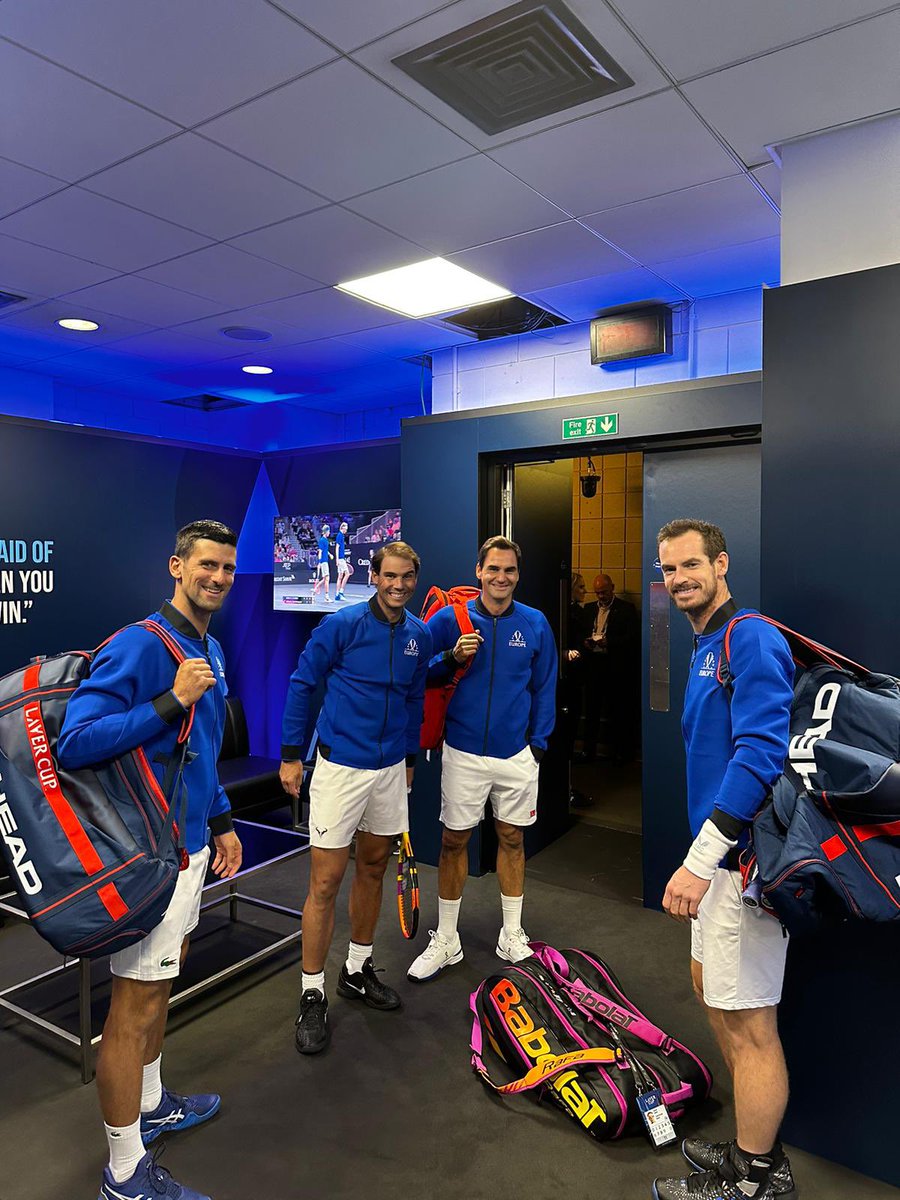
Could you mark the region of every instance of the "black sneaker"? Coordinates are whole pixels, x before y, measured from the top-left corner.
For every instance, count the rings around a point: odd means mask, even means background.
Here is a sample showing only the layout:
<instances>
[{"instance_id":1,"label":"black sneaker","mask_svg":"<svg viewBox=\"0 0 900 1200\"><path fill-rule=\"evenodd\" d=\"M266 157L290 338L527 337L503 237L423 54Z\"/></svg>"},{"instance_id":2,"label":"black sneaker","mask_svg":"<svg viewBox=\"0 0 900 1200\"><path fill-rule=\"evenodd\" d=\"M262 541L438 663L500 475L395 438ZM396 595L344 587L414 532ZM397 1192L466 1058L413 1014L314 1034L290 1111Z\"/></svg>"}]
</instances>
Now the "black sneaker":
<instances>
[{"instance_id":1,"label":"black sneaker","mask_svg":"<svg viewBox=\"0 0 900 1200\"><path fill-rule=\"evenodd\" d=\"M325 996L317 989L308 989L301 994L300 1009L295 1028L295 1041L297 1052L304 1054L314 1054L323 1051L330 1043L331 1031L327 1019L328 1002Z\"/></svg>"},{"instance_id":2,"label":"black sneaker","mask_svg":"<svg viewBox=\"0 0 900 1200\"><path fill-rule=\"evenodd\" d=\"M402 1007L402 1002L398 993L378 979L371 956L365 962L360 972L351 974L346 971L346 962L341 969L336 990L342 997L360 1000L370 1007L380 1010L393 1010Z\"/></svg>"},{"instance_id":3,"label":"black sneaker","mask_svg":"<svg viewBox=\"0 0 900 1200\"><path fill-rule=\"evenodd\" d=\"M740 1188L737 1182L725 1178L717 1171L707 1171L676 1179L656 1179L651 1187L654 1200L749 1200L748 1194ZM770 1180L758 1188L752 1200L775 1200L775 1194Z\"/></svg>"},{"instance_id":4,"label":"black sneaker","mask_svg":"<svg viewBox=\"0 0 900 1200\"><path fill-rule=\"evenodd\" d=\"M684 1139L681 1146L682 1154L689 1164L701 1172L720 1169L735 1141L713 1143L697 1138ZM770 1178L773 1191L780 1200L796 1200L798 1193L793 1179L789 1159L778 1142L773 1152L774 1163Z\"/></svg>"}]
</instances>

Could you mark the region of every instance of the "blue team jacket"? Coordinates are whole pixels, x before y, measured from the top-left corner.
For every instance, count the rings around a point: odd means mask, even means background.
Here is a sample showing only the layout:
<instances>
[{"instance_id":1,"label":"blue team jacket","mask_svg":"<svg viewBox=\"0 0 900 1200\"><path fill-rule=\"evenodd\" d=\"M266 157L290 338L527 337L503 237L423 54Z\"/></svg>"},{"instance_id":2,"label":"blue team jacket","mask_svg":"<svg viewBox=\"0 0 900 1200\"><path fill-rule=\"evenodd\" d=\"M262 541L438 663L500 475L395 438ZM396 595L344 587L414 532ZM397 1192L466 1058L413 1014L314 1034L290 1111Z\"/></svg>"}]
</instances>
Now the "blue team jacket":
<instances>
[{"instance_id":1,"label":"blue team jacket","mask_svg":"<svg viewBox=\"0 0 900 1200\"><path fill-rule=\"evenodd\" d=\"M172 755L184 712L171 690L177 666L160 640L152 632L132 626L119 633L96 655L89 674L69 700L56 752L61 767L73 769L94 765L141 746L161 785L166 767L155 759ZM230 804L218 780L216 764L224 733L226 684L223 653L220 645L212 636L203 639L187 619L167 602L149 618L166 628L190 658L207 658L217 679L216 687L210 688L197 703L188 748L194 756L185 768L184 779L187 790L187 811L184 844L190 854L202 849L209 841L209 828L219 834L231 829Z\"/></svg>"},{"instance_id":2,"label":"blue team jacket","mask_svg":"<svg viewBox=\"0 0 900 1200\"><path fill-rule=\"evenodd\" d=\"M368 602L356 604L326 617L314 630L291 677L284 712L282 730L282 760L295 762L302 757L310 706L318 685L325 681L325 695L316 726L320 745L331 762L369 770L390 766L418 752L425 682L433 642L427 625L407 612L397 624L388 623L374 596Z\"/></svg>"},{"instance_id":3,"label":"blue team jacket","mask_svg":"<svg viewBox=\"0 0 900 1200\"><path fill-rule=\"evenodd\" d=\"M724 644L725 628L732 617L756 610L736 608L731 604L712 616L713 631L695 637L681 726L686 748L689 821L694 837L715 808L746 824L751 821L783 769L788 746L791 701L793 697L794 665L788 645L780 632L763 620L745 620L735 627L731 638L729 660L734 682L732 698L717 679L717 667Z\"/></svg>"},{"instance_id":4,"label":"blue team jacket","mask_svg":"<svg viewBox=\"0 0 900 1200\"><path fill-rule=\"evenodd\" d=\"M447 711L445 741L450 747L475 755L510 759L527 745L543 752L555 722L555 694L558 659L553 635L545 616L538 610L515 602L499 617L492 617L478 598L467 605L472 625L485 639L458 685ZM438 611L428 624L434 643L434 656L429 672L429 682L436 685L448 681L458 664L447 658L461 632L451 606Z\"/></svg>"}]
</instances>

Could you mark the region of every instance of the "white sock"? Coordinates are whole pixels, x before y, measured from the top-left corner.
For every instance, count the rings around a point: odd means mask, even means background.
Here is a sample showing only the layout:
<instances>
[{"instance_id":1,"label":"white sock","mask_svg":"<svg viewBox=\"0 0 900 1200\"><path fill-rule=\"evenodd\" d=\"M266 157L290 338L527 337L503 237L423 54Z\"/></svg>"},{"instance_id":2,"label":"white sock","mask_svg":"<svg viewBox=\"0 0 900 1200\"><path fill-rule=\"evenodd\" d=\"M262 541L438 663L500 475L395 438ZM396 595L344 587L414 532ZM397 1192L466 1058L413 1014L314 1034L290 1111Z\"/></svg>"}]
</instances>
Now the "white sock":
<instances>
[{"instance_id":1,"label":"white sock","mask_svg":"<svg viewBox=\"0 0 900 1200\"><path fill-rule=\"evenodd\" d=\"M140 1109L141 1113L149 1113L154 1111L159 1105L162 1099L161 1068L161 1053L154 1062L144 1065Z\"/></svg>"},{"instance_id":2,"label":"white sock","mask_svg":"<svg viewBox=\"0 0 900 1200\"><path fill-rule=\"evenodd\" d=\"M302 973L302 991L313 990L318 990L324 998L325 992L325 988L324 984L325 976L324 970L320 972L313 974Z\"/></svg>"},{"instance_id":3,"label":"white sock","mask_svg":"<svg viewBox=\"0 0 900 1200\"><path fill-rule=\"evenodd\" d=\"M348 955L345 966L348 974L356 974L360 972L366 960L372 956L373 950L373 945L363 945L350 941Z\"/></svg>"},{"instance_id":4,"label":"white sock","mask_svg":"<svg viewBox=\"0 0 900 1200\"><path fill-rule=\"evenodd\" d=\"M104 1124L110 1153L109 1168L115 1182L122 1183L131 1178L138 1163L147 1152L142 1142L140 1128L140 1117L133 1124L123 1127L114 1127Z\"/></svg>"},{"instance_id":5,"label":"white sock","mask_svg":"<svg viewBox=\"0 0 900 1200\"><path fill-rule=\"evenodd\" d=\"M522 927L522 912L524 896L512 897L505 896L501 892L501 902L503 917L503 928L509 933Z\"/></svg>"},{"instance_id":6,"label":"white sock","mask_svg":"<svg viewBox=\"0 0 900 1200\"><path fill-rule=\"evenodd\" d=\"M457 934L458 921L461 899L447 900L439 897L438 904L438 935L450 941L454 939Z\"/></svg>"}]
</instances>

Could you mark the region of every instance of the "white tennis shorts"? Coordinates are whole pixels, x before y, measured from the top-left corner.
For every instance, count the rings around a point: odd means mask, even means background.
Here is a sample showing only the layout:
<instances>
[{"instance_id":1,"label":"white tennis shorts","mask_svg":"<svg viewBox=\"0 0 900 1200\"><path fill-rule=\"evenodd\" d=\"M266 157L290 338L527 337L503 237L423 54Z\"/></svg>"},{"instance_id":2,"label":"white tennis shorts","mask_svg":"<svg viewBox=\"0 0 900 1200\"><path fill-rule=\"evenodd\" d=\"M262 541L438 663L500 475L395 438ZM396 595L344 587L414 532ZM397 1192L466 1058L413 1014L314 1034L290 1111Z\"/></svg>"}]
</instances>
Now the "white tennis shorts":
<instances>
[{"instance_id":1,"label":"white tennis shorts","mask_svg":"<svg viewBox=\"0 0 900 1200\"><path fill-rule=\"evenodd\" d=\"M309 789L310 803L309 825L311 846L335 849L348 847L357 830L381 836L394 836L409 829L405 760L388 767L377 769L364 769L333 763L318 753Z\"/></svg>"},{"instance_id":2,"label":"white tennis shorts","mask_svg":"<svg viewBox=\"0 0 900 1200\"><path fill-rule=\"evenodd\" d=\"M329 564L326 562L320 562L317 566L317 575L321 578L328 578L330 574L329 569Z\"/></svg>"},{"instance_id":3,"label":"white tennis shorts","mask_svg":"<svg viewBox=\"0 0 900 1200\"><path fill-rule=\"evenodd\" d=\"M776 1006L780 1001L785 967L788 939L779 922L759 909L749 908L741 903L741 874L719 867L699 907L698 918L691 922L692 939L691 950L692 958L703 966L703 991L705 1003L711 1008L733 1010Z\"/></svg>"},{"instance_id":4,"label":"white tennis shorts","mask_svg":"<svg viewBox=\"0 0 900 1200\"><path fill-rule=\"evenodd\" d=\"M208 846L190 856L188 867L179 873L172 899L160 924L138 943L110 956L111 973L118 976L143 981L154 981L178 977L180 969L180 957L183 940L196 928L199 921L202 890L206 875L210 852Z\"/></svg>"},{"instance_id":5,"label":"white tennis shorts","mask_svg":"<svg viewBox=\"0 0 900 1200\"><path fill-rule=\"evenodd\" d=\"M473 755L445 744L442 754L441 795L441 822L448 829L460 831L474 828L482 818L489 798L494 817L502 822L521 827L530 826L536 819L539 766L529 745L508 759Z\"/></svg>"}]
</instances>

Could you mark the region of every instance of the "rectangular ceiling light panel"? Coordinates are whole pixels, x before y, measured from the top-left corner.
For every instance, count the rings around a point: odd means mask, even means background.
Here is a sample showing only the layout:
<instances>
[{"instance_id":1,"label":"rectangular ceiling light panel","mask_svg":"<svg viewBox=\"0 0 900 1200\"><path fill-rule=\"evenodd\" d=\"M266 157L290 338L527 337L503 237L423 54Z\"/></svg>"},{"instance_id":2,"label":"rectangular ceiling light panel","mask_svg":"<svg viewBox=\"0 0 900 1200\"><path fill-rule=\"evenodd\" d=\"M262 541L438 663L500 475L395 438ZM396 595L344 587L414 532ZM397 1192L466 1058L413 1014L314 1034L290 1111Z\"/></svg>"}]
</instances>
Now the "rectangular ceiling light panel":
<instances>
[{"instance_id":1,"label":"rectangular ceiling light panel","mask_svg":"<svg viewBox=\"0 0 900 1200\"><path fill-rule=\"evenodd\" d=\"M339 284L338 289L377 305L416 318L448 313L509 296L511 292L441 258L434 258L419 263Z\"/></svg>"}]
</instances>

